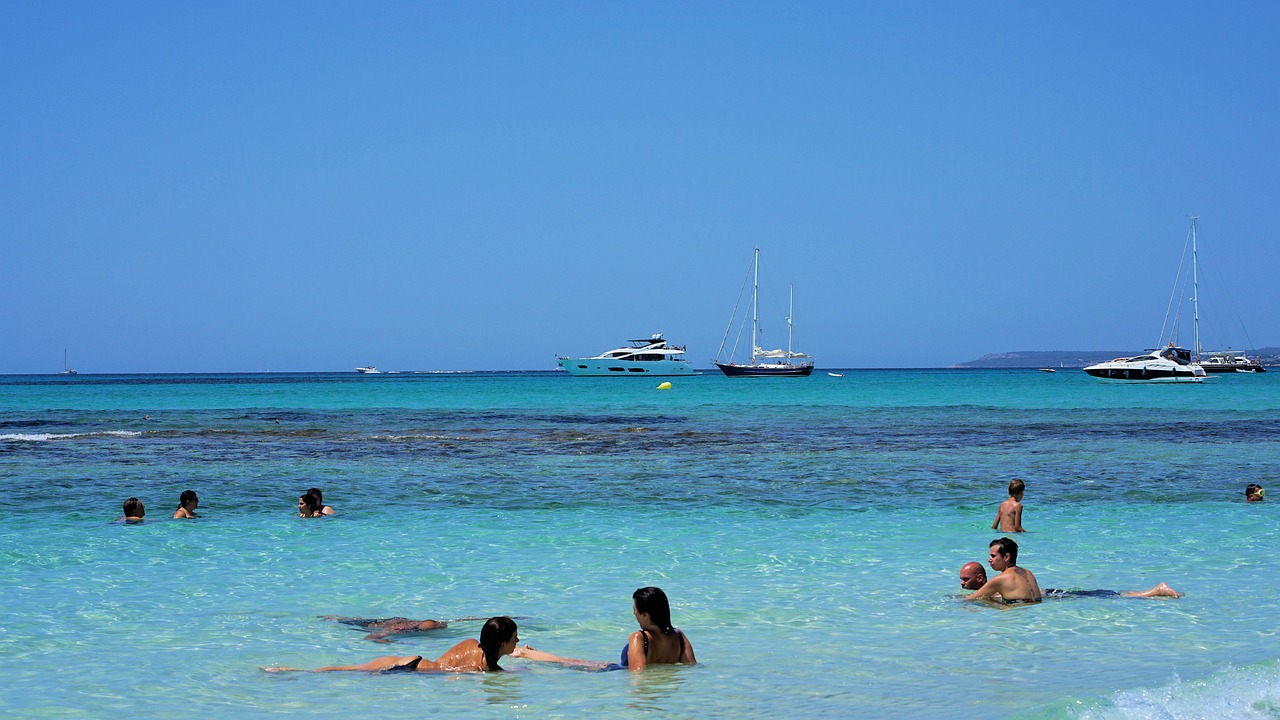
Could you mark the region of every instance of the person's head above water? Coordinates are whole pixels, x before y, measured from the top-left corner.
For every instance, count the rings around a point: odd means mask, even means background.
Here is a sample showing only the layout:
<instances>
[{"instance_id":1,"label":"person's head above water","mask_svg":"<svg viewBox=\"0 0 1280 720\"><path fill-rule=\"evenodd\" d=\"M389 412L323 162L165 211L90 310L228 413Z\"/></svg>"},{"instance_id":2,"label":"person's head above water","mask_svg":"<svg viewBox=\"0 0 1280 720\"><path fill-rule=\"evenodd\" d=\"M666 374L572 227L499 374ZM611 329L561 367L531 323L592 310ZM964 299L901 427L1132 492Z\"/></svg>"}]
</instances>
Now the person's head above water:
<instances>
[{"instance_id":1,"label":"person's head above water","mask_svg":"<svg viewBox=\"0 0 1280 720\"><path fill-rule=\"evenodd\" d=\"M320 513L322 508L320 501L312 493L307 493L299 497L298 504L299 514L304 517L311 517Z\"/></svg>"},{"instance_id":2,"label":"person's head above water","mask_svg":"<svg viewBox=\"0 0 1280 720\"><path fill-rule=\"evenodd\" d=\"M199 503L197 493L193 490L184 490L180 496L180 506L185 507L193 507Z\"/></svg>"},{"instance_id":3,"label":"person's head above water","mask_svg":"<svg viewBox=\"0 0 1280 720\"><path fill-rule=\"evenodd\" d=\"M1262 486L1252 483L1246 487L1245 494L1245 502L1253 502L1262 501L1264 498L1264 492Z\"/></svg>"},{"instance_id":4,"label":"person's head above water","mask_svg":"<svg viewBox=\"0 0 1280 720\"><path fill-rule=\"evenodd\" d=\"M977 562L967 562L960 569L960 581L962 589L973 590L979 589L986 583L987 579L985 570L981 563Z\"/></svg>"},{"instance_id":5,"label":"person's head above water","mask_svg":"<svg viewBox=\"0 0 1280 720\"><path fill-rule=\"evenodd\" d=\"M516 624L509 616L495 616L487 620L482 628L479 639L479 645L484 654L488 670L492 671L501 670L497 663L502 656L509 654L514 650L519 641Z\"/></svg>"},{"instance_id":6,"label":"person's head above water","mask_svg":"<svg viewBox=\"0 0 1280 720\"><path fill-rule=\"evenodd\" d=\"M313 488L308 489L307 493L315 496L317 500L318 504L323 505L323 498L322 491L318 488L313 487Z\"/></svg>"},{"instance_id":7,"label":"person's head above water","mask_svg":"<svg viewBox=\"0 0 1280 720\"><path fill-rule=\"evenodd\" d=\"M125 518L142 518L145 514L145 508L142 502L137 497L129 497L123 504L123 510Z\"/></svg>"},{"instance_id":8,"label":"person's head above water","mask_svg":"<svg viewBox=\"0 0 1280 720\"><path fill-rule=\"evenodd\" d=\"M989 545L990 550L989 555L989 563L1000 558L1006 566L1017 566L1018 546L1016 542L1006 537L1002 537L992 541ZM1002 570L1004 568L996 568L993 563L993 569Z\"/></svg>"},{"instance_id":9,"label":"person's head above water","mask_svg":"<svg viewBox=\"0 0 1280 720\"><path fill-rule=\"evenodd\" d=\"M1008 492L1011 497L1019 498L1025 493L1025 484L1023 480L1015 478L1010 481L1008 488Z\"/></svg>"},{"instance_id":10,"label":"person's head above water","mask_svg":"<svg viewBox=\"0 0 1280 720\"><path fill-rule=\"evenodd\" d=\"M651 623L657 626L665 635L675 632L671 622L669 601L664 592L659 587L647 586L636 590L633 594L634 607L633 611L639 621L641 615L647 614Z\"/></svg>"}]
</instances>

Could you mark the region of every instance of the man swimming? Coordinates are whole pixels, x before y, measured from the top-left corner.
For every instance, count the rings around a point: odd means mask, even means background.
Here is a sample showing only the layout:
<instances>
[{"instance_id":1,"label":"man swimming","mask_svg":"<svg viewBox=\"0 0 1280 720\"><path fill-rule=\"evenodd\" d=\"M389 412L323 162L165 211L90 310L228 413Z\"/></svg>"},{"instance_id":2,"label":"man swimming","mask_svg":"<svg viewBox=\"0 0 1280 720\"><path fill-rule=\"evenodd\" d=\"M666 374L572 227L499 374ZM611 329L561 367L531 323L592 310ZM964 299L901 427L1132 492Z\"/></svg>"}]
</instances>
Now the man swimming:
<instances>
[{"instance_id":1,"label":"man swimming","mask_svg":"<svg viewBox=\"0 0 1280 720\"><path fill-rule=\"evenodd\" d=\"M1040 603L1043 595L1033 573L1016 565L1018 549L1017 543L1009 538L1002 537L992 541L989 545L989 563L992 569L1000 573L987 581L977 590L968 596L964 600L989 600L1005 604L1022 603Z\"/></svg>"},{"instance_id":2,"label":"man swimming","mask_svg":"<svg viewBox=\"0 0 1280 720\"><path fill-rule=\"evenodd\" d=\"M1160 583L1149 590L1141 591L1086 590L1063 590L1050 588L1043 591L1042 597L1048 598L1063 597L1137 597L1142 598L1165 597L1178 598L1182 596L1162 581ZM967 562L960 569L961 588L968 590L978 590L987 582L985 570L979 562Z\"/></svg>"},{"instance_id":3,"label":"man swimming","mask_svg":"<svg viewBox=\"0 0 1280 720\"><path fill-rule=\"evenodd\" d=\"M402 617L384 618L368 618L333 616L321 616L323 619L342 623L372 631L364 639L380 642L393 642L386 639L390 636L419 633L446 628L449 624L445 621L429 619L419 621ZM477 618L462 618L459 620L473 620Z\"/></svg>"}]
</instances>

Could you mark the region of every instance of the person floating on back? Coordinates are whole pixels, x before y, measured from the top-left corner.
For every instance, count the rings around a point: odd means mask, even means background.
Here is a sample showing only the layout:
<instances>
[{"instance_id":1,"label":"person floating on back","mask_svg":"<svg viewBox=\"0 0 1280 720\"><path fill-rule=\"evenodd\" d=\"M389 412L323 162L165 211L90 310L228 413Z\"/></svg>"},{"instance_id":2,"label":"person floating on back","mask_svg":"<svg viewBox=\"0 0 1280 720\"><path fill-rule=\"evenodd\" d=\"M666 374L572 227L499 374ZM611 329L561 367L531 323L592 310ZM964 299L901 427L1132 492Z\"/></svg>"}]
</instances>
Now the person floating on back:
<instances>
[{"instance_id":1,"label":"person floating on back","mask_svg":"<svg viewBox=\"0 0 1280 720\"><path fill-rule=\"evenodd\" d=\"M1084 590L1064 590L1051 588L1042 590L1042 598L1091 597L1095 598L1118 597L1152 598L1163 597L1180 598L1181 594L1170 587L1164 582L1160 582L1156 586L1144 591ZM986 572L981 563L975 561L966 563L960 569L959 573L961 589L975 591L981 589L987 582Z\"/></svg>"},{"instance_id":2,"label":"person floating on back","mask_svg":"<svg viewBox=\"0 0 1280 720\"><path fill-rule=\"evenodd\" d=\"M1260 485L1251 483L1246 487L1245 496L1245 502L1260 502L1264 500L1264 493L1263 489Z\"/></svg>"},{"instance_id":3,"label":"person floating on back","mask_svg":"<svg viewBox=\"0 0 1280 720\"><path fill-rule=\"evenodd\" d=\"M1016 478L1010 481L1008 488L1009 498L999 505L991 529L1003 532L1025 532L1021 522L1023 506L1021 502L1025 489L1025 483L1020 479Z\"/></svg>"}]
</instances>

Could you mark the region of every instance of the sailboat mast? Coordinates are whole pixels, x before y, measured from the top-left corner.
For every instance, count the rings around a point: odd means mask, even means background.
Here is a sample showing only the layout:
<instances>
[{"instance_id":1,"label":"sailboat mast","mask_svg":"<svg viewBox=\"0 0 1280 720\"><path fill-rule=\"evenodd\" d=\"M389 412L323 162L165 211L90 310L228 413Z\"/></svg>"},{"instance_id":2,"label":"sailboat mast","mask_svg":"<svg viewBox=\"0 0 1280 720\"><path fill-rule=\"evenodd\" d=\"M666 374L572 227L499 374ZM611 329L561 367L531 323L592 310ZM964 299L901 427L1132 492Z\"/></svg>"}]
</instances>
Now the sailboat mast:
<instances>
[{"instance_id":1,"label":"sailboat mast","mask_svg":"<svg viewBox=\"0 0 1280 720\"><path fill-rule=\"evenodd\" d=\"M789 286L789 303L787 321L788 331L787 358L786 363L790 365L790 359L792 356L792 325L793 307L794 285L792 282Z\"/></svg>"},{"instance_id":2,"label":"sailboat mast","mask_svg":"<svg viewBox=\"0 0 1280 720\"><path fill-rule=\"evenodd\" d=\"M758 267L759 247L754 247L754 271L753 282L752 305L753 320L752 329L752 366L756 365L757 361L757 354L758 342L757 338L758 320Z\"/></svg>"},{"instance_id":3,"label":"sailboat mast","mask_svg":"<svg viewBox=\"0 0 1280 720\"><path fill-rule=\"evenodd\" d=\"M1193 284L1193 330L1194 362L1199 363L1201 355L1201 345L1198 326L1198 263L1196 227L1197 216L1191 216L1191 223L1193 258L1192 266Z\"/></svg>"}]
</instances>

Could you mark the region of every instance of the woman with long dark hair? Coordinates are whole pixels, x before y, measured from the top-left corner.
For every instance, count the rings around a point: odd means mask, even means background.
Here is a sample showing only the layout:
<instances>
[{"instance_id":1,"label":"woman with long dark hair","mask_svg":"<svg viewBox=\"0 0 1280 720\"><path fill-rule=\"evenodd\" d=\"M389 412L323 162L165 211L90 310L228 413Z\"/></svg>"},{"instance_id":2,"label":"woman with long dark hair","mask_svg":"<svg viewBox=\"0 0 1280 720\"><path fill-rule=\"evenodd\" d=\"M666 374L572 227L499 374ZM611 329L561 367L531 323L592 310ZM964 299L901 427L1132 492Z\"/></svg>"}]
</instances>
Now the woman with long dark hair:
<instances>
[{"instance_id":1,"label":"woman with long dark hair","mask_svg":"<svg viewBox=\"0 0 1280 720\"><path fill-rule=\"evenodd\" d=\"M450 673L503 671L498 662L503 656L512 654L518 642L517 625L509 616L490 617L482 627L479 639L466 639L451 648L434 661L418 656L383 656L359 665L335 666L316 668L311 672L348 671L387 672L446 672ZM287 667L263 667L264 671L275 672L295 671L300 669Z\"/></svg>"},{"instance_id":2,"label":"woman with long dark hair","mask_svg":"<svg viewBox=\"0 0 1280 720\"><path fill-rule=\"evenodd\" d=\"M516 649L511 657L550 662L596 670L628 669L636 672L654 664L696 664L697 660L690 642L683 632L673 626L671 622L669 600L660 588L650 586L637 589L633 594L633 613L640 629L629 636L627 644L623 647L620 660L618 664L564 658L526 646Z\"/></svg>"}]
</instances>

